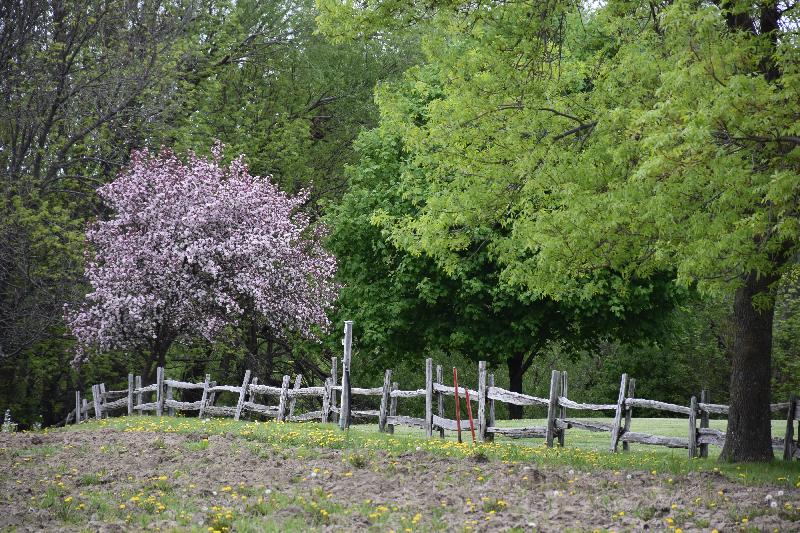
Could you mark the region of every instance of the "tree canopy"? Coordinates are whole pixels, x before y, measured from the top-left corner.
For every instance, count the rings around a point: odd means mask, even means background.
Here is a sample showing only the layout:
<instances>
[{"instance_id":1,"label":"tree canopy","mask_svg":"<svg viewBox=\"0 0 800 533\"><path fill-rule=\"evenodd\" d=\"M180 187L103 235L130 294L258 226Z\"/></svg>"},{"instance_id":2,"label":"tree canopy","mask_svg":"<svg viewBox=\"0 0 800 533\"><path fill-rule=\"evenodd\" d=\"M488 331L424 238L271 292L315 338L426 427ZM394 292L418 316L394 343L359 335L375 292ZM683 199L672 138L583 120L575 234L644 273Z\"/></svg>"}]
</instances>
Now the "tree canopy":
<instances>
[{"instance_id":1,"label":"tree canopy","mask_svg":"<svg viewBox=\"0 0 800 533\"><path fill-rule=\"evenodd\" d=\"M776 283L798 251L800 224L798 220L800 141L797 136L800 56L797 44L798 15L791 4L738 2L700 3L681 0L664 4L622 1L586 5L570 2L461 3L369 2L363 5L320 0L323 29L336 38L365 37L376 31L421 31L426 64L405 74L419 91L436 91L421 115L402 105L389 108L383 118L400 126L404 142L421 172L402 174L402 184L418 210L397 220L392 230L394 240L407 250L430 255L447 270L454 270L461 254L487 225L501 227L485 245L502 266L502 278L537 294L558 298L613 298L621 289L592 274L610 268L628 279L674 270L676 283L709 293L736 294L737 338L734 349L727 457L739 460L771 458L768 409L773 296ZM430 72L445 83L431 89Z\"/></svg>"},{"instance_id":2,"label":"tree canopy","mask_svg":"<svg viewBox=\"0 0 800 533\"><path fill-rule=\"evenodd\" d=\"M558 300L526 291L501 279L502 268L485 245L506 230L495 226L475 227L473 239L444 270L432 257L405 248L391 237L397 221L418 213L416 202L405 194L407 184L401 177L422 174L403 142L400 127L385 119L379 128L361 134L356 144L359 161L349 168L349 190L335 207L330 208L325 220L332 230L328 245L341 261L340 278L345 282L337 307L337 316L355 319L360 348L373 355L369 361L377 366L399 359L416 358L432 351L461 354L474 361L487 360L491 366L507 365L511 391L522 392L523 376L551 342L566 344L572 350L584 349L609 339L632 341L658 337L663 316L687 295L672 284L669 274L644 280L625 279L609 269L593 276L621 289L613 298L585 300L572 298ZM387 100L381 99L381 111L402 106L410 120L429 103L431 93L411 83L395 83L386 89ZM514 409L511 415L520 417L522 409Z\"/></svg>"}]
</instances>

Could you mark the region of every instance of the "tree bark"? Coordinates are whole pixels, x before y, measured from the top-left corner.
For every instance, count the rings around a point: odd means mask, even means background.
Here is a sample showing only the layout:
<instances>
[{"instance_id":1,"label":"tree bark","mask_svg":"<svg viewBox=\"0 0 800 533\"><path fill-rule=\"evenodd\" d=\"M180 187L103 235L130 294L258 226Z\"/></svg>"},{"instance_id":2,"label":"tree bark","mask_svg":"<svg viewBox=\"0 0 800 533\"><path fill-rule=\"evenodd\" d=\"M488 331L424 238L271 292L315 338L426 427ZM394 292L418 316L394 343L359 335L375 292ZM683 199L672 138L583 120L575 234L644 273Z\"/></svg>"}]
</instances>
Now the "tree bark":
<instances>
[{"instance_id":1,"label":"tree bark","mask_svg":"<svg viewBox=\"0 0 800 533\"><path fill-rule=\"evenodd\" d=\"M750 273L745 278L743 286L736 291L734 305L735 334L732 353L732 369L730 387L730 410L725 445L719 459L734 462L749 462L768 461L774 458L771 440L770 401L772 334L774 303L771 299L766 307L756 309L753 304L753 297L761 293L768 297L769 286L775 279L771 277L757 277L755 273Z\"/></svg>"},{"instance_id":2,"label":"tree bark","mask_svg":"<svg viewBox=\"0 0 800 533\"><path fill-rule=\"evenodd\" d=\"M144 378L149 382L153 384L156 380L157 367L164 367L166 362L166 355L173 341L173 336L164 336L160 335L151 342L149 358L144 374Z\"/></svg>"}]
</instances>

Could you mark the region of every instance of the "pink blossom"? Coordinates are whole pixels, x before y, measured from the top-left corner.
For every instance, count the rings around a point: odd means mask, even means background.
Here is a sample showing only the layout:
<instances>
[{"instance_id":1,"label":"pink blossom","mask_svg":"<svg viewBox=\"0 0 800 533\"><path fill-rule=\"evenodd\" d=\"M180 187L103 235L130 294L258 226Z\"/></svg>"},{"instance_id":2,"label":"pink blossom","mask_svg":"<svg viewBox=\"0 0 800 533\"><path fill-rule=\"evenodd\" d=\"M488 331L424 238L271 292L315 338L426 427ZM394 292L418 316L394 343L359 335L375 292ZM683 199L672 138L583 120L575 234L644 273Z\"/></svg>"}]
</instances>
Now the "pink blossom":
<instances>
[{"instance_id":1,"label":"pink blossom","mask_svg":"<svg viewBox=\"0 0 800 533\"><path fill-rule=\"evenodd\" d=\"M112 182L98 189L98 193L114 214L109 220L95 222L86 231L88 247L85 274L92 288L79 309L66 309L67 323L83 348L90 345L102 350L137 347L161 335L199 335L211 340L225 327L236 323L244 314L255 312L265 318L275 331L295 330L307 337L313 337L314 326L328 327L327 311L336 297L337 287L333 281L336 259L321 247L325 228L311 225L308 218L298 210L308 197L307 191L291 197L278 189L267 177L251 176L241 156L226 167L221 164L221 145L217 145L211 159L189 154L185 165L168 149L153 157L147 150L133 152L130 165Z\"/></svg>"}]
</instances>

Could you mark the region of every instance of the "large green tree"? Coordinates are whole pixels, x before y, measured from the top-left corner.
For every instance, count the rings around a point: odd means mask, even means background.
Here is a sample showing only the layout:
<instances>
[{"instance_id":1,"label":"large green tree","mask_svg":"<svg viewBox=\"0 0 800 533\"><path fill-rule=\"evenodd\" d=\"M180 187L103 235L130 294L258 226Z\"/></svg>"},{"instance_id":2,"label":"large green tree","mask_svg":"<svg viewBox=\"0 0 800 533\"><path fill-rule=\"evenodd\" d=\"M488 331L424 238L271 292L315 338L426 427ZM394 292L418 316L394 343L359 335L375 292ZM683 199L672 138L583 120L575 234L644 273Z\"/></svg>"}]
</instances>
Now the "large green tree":
<instances>
[{"instance_id":1,"label":"large green tree","mask_svg":"<svg viewBox=\"0 0 800 533\"><path fill-rule=\"evenodd\" d=\"M502 281L502 268L490 255L485 244L500 228L484 227L447 271L428 255L412 253L396 245L390 233L396 220L416 212L415 202L407 198L401 176L418 171L391 121L361 134L356 144L359 161L349 168L349 187L341 202L331 208L325 219L331 229L329 247L339 258L339 278L342 285L336 318L355 320L360 351L369 355L372 372L427 353L461 354L472 360L487 360L492 367L506 365L511 391L522 392L524 375L541 357L550 343L557 342L574 350L592 347L607 339L637 340L659 334L662 319L679 297L666 276L644 280L624 280L614 272L605 271L596 275L620 289L615 299L561 300L538 296ZM392 101L408 110L424 110L432 94L409 82L391 85ZM522 407L510 406L511 418L522 418Z\"/></svg>"},{"instance_id":2,"label":"large green tree","mask_svg":"<svg viewBox=\"0 0 800 533\"><path fill-rule=\"evenodd\" d=\"M486 246L503 267L502 278L536 293L558 298L613 298L616 288L592 278L595 272L610 268L631 279L673 270L679 284L731 297L735 322L728 431L723 457L737 462L772 459L769 404L774 287L799 249L800 125L800 53L797 40L798 14L794 2L694 1L653 2L637 0L584 4L568 1L495 3L450 2L432 3L375 1L358 4L321 0L324 29L339 38L412 28L425 34L426 62L439 68L446 82L441 97L427 107L425 121L390 119L405 125L402 138L423 171L407 178L419 209L393 226L394 240L409 250L428 253L447 268L453 268L471 241L471 230L493 223L508 230L496 233ZM426 82L412 69L408 77L422 86Z\"/></svg>"}]
</instances>

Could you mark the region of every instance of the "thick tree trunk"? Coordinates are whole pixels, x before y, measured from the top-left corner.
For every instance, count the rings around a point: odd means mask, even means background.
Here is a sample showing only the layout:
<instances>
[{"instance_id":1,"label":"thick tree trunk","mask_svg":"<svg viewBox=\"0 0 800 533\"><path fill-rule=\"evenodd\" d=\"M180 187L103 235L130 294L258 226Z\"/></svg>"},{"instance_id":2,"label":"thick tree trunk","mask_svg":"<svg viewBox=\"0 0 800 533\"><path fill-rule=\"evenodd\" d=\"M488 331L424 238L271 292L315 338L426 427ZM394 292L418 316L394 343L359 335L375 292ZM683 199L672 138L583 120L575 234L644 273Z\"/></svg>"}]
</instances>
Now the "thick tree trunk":
<instances>
[{"instance_id":1,"label":"thick tree trunk","mask_svg":"<svg viewBox=\"0 0 800 533\"><path fill-rule=\"evenodd\" d=\"M514 392L522 393L523 378L526 368L524 368L524 353L515 353L507 359L507 363L510 386L510 390ZM518 405L508 404L510 419L519 419L523 418L523 407Z\"/></svg>"},{"instance_id":2,"label":"thick tree trunk","mask_svg":"<svg viewBox=\"0 0 800 533\"><path fill-rule=\"evenodd\" d=\"M763 308L756 309L753 305L753 296L767 293L769 285L774 279L767 277L758 278L752 273L746 277L744 286L736 291L734 302L735 335L732 354L732 369L730 387L730 409L726 440L720 459L735 462L747 462L768 461L774 458L771 441L770 402L772 331L774 302Z\"/></svg>"}]
</instances>

